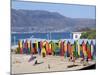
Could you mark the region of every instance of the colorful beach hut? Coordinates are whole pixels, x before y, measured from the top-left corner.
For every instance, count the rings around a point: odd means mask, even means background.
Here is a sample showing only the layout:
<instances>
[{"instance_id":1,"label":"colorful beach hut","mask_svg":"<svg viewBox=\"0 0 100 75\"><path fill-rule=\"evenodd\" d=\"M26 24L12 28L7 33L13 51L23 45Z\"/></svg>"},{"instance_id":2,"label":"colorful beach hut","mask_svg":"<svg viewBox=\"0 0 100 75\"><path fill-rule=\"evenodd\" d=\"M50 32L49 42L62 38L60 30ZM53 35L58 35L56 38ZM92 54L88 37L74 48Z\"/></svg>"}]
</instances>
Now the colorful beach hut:
<instances>
[{"instance_id":1,"label":"colorful beach hut","mask_svg":"<svg viewBox=\"0 0 100 75\"><path fill-rule=\"evenodd\" d=\"M35 42L36 46L35 44L36 47L36 53L39 53L38 41L36 39Z\"/></svg>"},{"instance_id":2,"label":"colorful beach hut","mask_svg":"<svg viewBox=\"0 0 100 75\"><path fill-rule=\"evenodd\" d=\"M80 57L83 58L84 58L83 49L82 44L80 44Z\"/></svg>"},{"instance_id":3,"label":"colorful beach hut","mask_svg":"<svg viewBox=\"0 0 100 75\"><path fill-rule=\"evenodd\" d=\"M54 51L55 55L59 55L60 53L60 49L58 43L56 41L55 46L55 50Z\"/></svg>"},{"instance_id":4,"label":"colorful beach hut","mask_svg":"<svg viewBox=\"0 0 100 75\"><path fill-rule=\"evenodd\" d=\"M64 56L66 56L67 48L67 44L65 40L64 42Z\"/></svg>"},{"instance_id":5,"label":"colorful beach hut","mask_svg":"<svg viewBox=\"0 0 100 75\"><path fill-rule=\"evenodd\" d=\"M60 55L63 56L64 56L64 43L65 42L61 41L60 46Z\"/></svg>"},{"instance_id":6,"label":"colorful beach hut","mask_svg":"<svg viewBox=\"0 0 100 75\"><path fill-rule=\"evenodd\" d=\"M84 41L82 43L82 47L83 55L85 56L82 58L87 60L87 56L86 45Z\"/></svg>"},{"instance_id":7,"label":"colorful beach hut","mask_svg":"<svg viewBox=\"0 0 100 75\"><path fill-rule=\"evenodd\" d=\"M37 49L35 41L33 44L32 42L32 53L35 54L37 53Z\"/></svg>"},{"instance_id":8,"label":"colorful beach hut","mask_svg":"<svg viewBox=\"0 0 100 75\"><path fill-rule=\"evenodd\" d=\"M71 44L70 56L71 60L74 61L74 44Z\"/></svg>"},{"instance_id":9,"label":"colorful beach hut","mask_svg":"<svg viewBox=\"0 0 100 75\"><path fill-rule=\"evenodd\" d=\"M40 56L41 52L41 44L42 43L38 42L38 53Z\"/></svg>"},{"instance_id":10,"label":"colorful beach hut","mask_svg":"<svg viewBox=\"0 0 100 75\"><path fill-rule=\"evenodd\" d=\"M51 50L53 56L54 54L55 49L54 42L52 41L50 41L51 45Z\"/></svg>"},{"instance_id":11,"label":"colorful beach hut","mask_svg":"<svg viewBox=\"0 0 100 75\"><path fill-rule=\"evenodd\" d=\"M28 54L30 54L31 50L31 44L30 40L27 41L28 45Z\"/></svg>"},{"instance_id":12,"label":"colorful beach hut","mask_svg":"<svg viewBox=\"0 0 100 75\"><path fill-rule=\"evenodd\" d=\"M42 57L45 57L46 55L46 42L44 40L43 45L41 52Z\"/></svg>"},{"instance_id":13,"label":"colorful beach hut","mask_svg":"<svg viewBox=\"0 0 100 75\"><path fill-rule=\"evenodd\" d=\"M88 41L87 40L86 47L87 55L89 60L93 59L92 58L91 53L91 49Z\"/></svg>"},{"instance_id":14,"label":"colorful beach hut","mask_svg":"<svg viewBox=\"0 0 100 75\"><path fill-rule=\"evenodd\" d=\"M74 41L74 55L77 59L78 57L78 48L77 41Z\"/></svg>"},{"instance_id":15,"label":"colorful beach hut","mask_svg":"<svg viewBox=\"0 0 100 75\"><path fill-rule=\"evenodd\" d=\"M80 58L80 51L81 53L80 48L79 40L76 40L77 46L78 55Z\"/></svg>"},{"instance_id":16,"label":"colorful beach hut","mask_svg":"<svg viewBox=\"0 0 100 75\"><path fill-rule=\"evenodd\" d=\"M71 46L70 42L68 40L67 44L67 48L66 55L68 58L70 56Z\"/></svg>"},{"instance_id":17,"label":"colorful beach hut","mask_svg":"<svg viewBox=\"0 0 100 75\"><path fill-rule=\"evenodd\" d=\"M46 42L46 54L49 55L49 45L48 41L44 41Z\"/></svg>"},{"instance_id":18,"label":"colorful beach hut","mask_svg":"<svg viewBox=\"0 0 100 75\"><path fill-rule=\"evenodd\" d=\"M25 54L28 54L28 40L26 40L24 44L24 50Z\"/></svg>"},{"instance_id":19,"label":"colorful beach hut","mask_svg":"<svg viewBox=\"0 0 100 75\"><path fill-rule=\"evenodd\" d=\"M96 55L96 45L94 44L93 43L92 39L90 44L91 48L91 53L92 59L95 59Z\"/></svg>"},{"instance_id":20,"label":"colorful beach hut","mask_svg":"<svg viewBox=\"0 0 100 75\"><path fill-rule=\"evenodd\" d=\"M18 39L18 46L16 50L16 54L17 52L19 55L20 51L20 43Z\"/></svg>"},{"instance_id":21,"label":"colorful beach hut","mask_svg":"<svg viewBox=\"0 0 100 75\"><path fill-rule=\"evenodd\" d=\"M50 41L49 43L49 49L48 52L50 56L52 53L52 49Z\"/></svg>"}]
</instances>

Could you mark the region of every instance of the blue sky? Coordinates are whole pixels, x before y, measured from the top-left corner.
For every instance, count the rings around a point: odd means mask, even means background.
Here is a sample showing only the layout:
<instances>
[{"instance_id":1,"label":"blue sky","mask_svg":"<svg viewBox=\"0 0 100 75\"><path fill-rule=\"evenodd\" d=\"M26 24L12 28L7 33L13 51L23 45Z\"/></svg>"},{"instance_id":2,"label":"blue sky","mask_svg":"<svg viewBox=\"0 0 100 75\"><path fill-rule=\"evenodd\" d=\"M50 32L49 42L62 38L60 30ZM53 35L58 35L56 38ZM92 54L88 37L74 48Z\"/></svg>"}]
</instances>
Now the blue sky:
<instances>
[{"instance_id":1,"label":"blue sky","mask_svg":"<svg viewBox=\"0 0 100 75\"><path fill-rule=\"evenodd\" d=\"M14 9L18 9L33 10L46 10L52 12L57 12L67 17L76 18L90 18L95 19L96 17L95 16L95 12L96 14L95 9L97 7L93 6L88 5L90 6L86 5L77 5L73 4L75 5L67 4L61 4L47 3L43 3L37 2L39 3L33 2L26 2L16 1L12 1L12 8Z\"/></svg>"}]
</instances>

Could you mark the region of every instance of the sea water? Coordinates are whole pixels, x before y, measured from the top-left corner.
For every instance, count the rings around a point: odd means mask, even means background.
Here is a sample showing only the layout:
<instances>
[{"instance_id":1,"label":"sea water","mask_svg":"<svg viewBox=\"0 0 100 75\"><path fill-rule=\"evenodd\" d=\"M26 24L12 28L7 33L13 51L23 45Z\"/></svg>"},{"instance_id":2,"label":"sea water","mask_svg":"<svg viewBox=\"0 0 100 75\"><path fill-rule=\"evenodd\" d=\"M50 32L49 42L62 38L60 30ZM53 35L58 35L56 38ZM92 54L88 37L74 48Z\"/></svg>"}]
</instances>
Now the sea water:
<instances>
[{"instance_id":1,"label":"sea water","mask_svg":"<svg viewBox=\"0 0 100 75\"><path fill-rule=\"evenodd\" d=\"M36 38L39 39L37 38L41 39L54 40L67 39L72 39L73 37L72 33L68 32L58 32L54 33L11 33L11 45L13 45L17 44L19 39L23 39L32 38Z\"/></svg>"}]
</instances>

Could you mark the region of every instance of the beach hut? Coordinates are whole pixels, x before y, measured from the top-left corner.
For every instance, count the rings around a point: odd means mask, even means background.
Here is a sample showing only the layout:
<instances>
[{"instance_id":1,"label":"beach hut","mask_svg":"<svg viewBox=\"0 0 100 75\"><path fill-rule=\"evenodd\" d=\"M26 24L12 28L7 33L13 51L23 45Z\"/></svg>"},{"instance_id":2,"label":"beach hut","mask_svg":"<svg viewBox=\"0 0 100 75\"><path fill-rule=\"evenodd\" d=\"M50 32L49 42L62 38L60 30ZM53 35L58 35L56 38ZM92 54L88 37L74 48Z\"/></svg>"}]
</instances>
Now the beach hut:
<instances>
[{"instance_id":1,"label":"beach hut","mask_svg":"<svg viewBox=\"0 0 100 75\"><path fill-rule=\"evenodd\" d=\"M94 44L93 56L92 55L94 61L96 58L96 44Z\"/></svg>"},{"instance_id":2,"label":"beach hut","mask_svg":"<svg viewBox=\"0 0 100 75\"><path fill-rule=\"evenodd\" d=\"M74 41L74 55L77 59L78 57L78 48L77 41Z\"/></svg>"},{"instance_id":3,"label":"beach hut","mask_svg":"<svg viewBox=\"0 0 100 75\"><path fill-rule=\"evenodd\" d=\"M93 42L92 40L91 42L91 55L93 56L94 47Z\"/></svg>"},{"instance_id":4,"label":"beach hut","mask_svg":"<svg viewBox=\"0 0 100 75\"><path fill-rule=\"evenodd\" d=\"M44 41L46 42L46 54L49 55L49 45L48 41Z\"/></svg>"},{"instance_id":5,"label":"beach hut","mask_svg":"<svg viewBox=\"0 0 100 75\"><path fill-rule=\"evenodd\" d=\"M18 49L17 47L16 53L18 53L19 55L20 51L20 40L18 40Z\"/></svg>"},{"instance_id":6,"label":"beach hut","mask_svg":"<svg viewBox=\"0 0 100 75\"><path fill-rule=\"evenodd\" d=\"M61 41L60 46L60 55L63 56L64 56L64 43L65 42Z\"/></svg>"},{"instance_id":7,"label":"beach hut","mask_svg":"<svg viewBox=\"0 0 100 75\"><path fill-rule=\"evenodd\" d=\"M84 55L83 59L87 59L87 56L86 45L84 41L82 43L82 47L83 55Z\"/></svg>"},{"instance_id":8,"label":"beach hut","mask_svg":"<svg viewBox=\"0 0 100 75\"><path fill-rule=\"evenodd\" d=\"M51 43L49 41L49 49L48 52L50 56L52 53Z\"/></svg>"},{"instance_id":9,"label":"beach hut","mask_svg":"<svg viewBox=\"0 0 100 75\"><path fill-rule=\"evenodd\" d=\"M92 58L91 53L91 49L88 41L87 40L86 47L87 55L89 60L93 59Z\"/></svg>"},{"instance_id":10,"label":"beach hut","mask_svg":"<svg viewBox=\"0 0 100 75\"><path fill-rule=\"evenodd\" d=\"M46 42L44 40L42 49L41 53L42 57L45 57L46 55Z\"/></svg>"},{"instance_id":11,"label":"beach hut","mask_svg":"<svg viewBox=\"0 0 100 75\"><path fill-rule=\"evenodd\" d=\"M57 42L56 44L55 42L55 52L54 50L55 54L55 55L59 55L60 53L60 49Z\"/></svg>"},{"instance_id":12,"label":"beach hut","mask_svg":"<svg viewBox=\"0 0 100 75\"><path fill-rule=\"evenodd\" d=\"M41 52L41 44L42 43L38 42L38 53L40 56Z\"/></svg>"},{"instance_id":13,"label":"beach hut","mask_svg":"<svg viewBox=\"0 0 100 75\"><path fill-rule=\"evenodd\" d=\"M83 49L82 48L82 44L80 44L80 57L83 58L84 58Z\"/></svg>"},{"instance_id":14,"label":"beach hut","mask_svg":"<svg viewBox=\"0 0 100 75\"><path fill-rule=\"evenodd\" d=\"M33 45L32 41L31 39L30 44L31 49L30 53L33 54L34 54Z\"/></svg>"},{"instance_id":15,"label":"beach hut","mask_svg":"<svg viewBox=\"0 0 100 75\"><path fill-rule=\"evenodd\" d=\"M28 40L26 40L24 44L25 55L26 54L28 54Z\"/></svg>"},{"instance_id":16,"label":"beach hut","mask_svg":"<svg viewBox=\"0 0 100 75\"><path fill-rule=\"evenodd\" d=\"M28 54L30 54L31 50L31 44L30 40L27 41L28 45Z\"/></svg>"},{"instance_id":17,"label":"beach hut","mask_svg":"<svg viewBox=\"0 0 100 75\"><path fill-rule=\"evenodd\" d=\"M96 45L94 45L92 39L91 41L91 45L90 43L91 49L91 53L92 59L95 59L96 55Z\"/></svg>"},{"instance_id":18,"label":"beach hut","mask_svg":"<svg viewBox=\"0 0 100 75\"><path fill-rule=\"evenodd\" d=\"M65 41L64 42L64 56L66 56L67 50L67 45Z\"/></svg>"},{"instance_id":19,"label":"beach hut","mask_svg":"<svg viewBox=\"0 0 100 75\"><path fill-rule=\"evenodd\" d=\"M51 49L53 56L55 53L54 54L55 49L54 42L52 41L50 41L51 45Z\"/></svg>"},{"instance_id":20,"label":"beach hut","mask_svg":"<svg viewBox=\"0 0 100 75\"><path fill-rule=\"evenodd\" d=\"M36 52L40 53L39 52L39 48L38 50L39 46L38 48L38 42L39 41L35 40L36 48Z\"/></svg>"},{"instance_id":21,"label":"beach hut","mask_svg":"<svg viewBox=\"0 0 100 75\"><path fill-rule=\"evenodd\" d=\"M33 47L32 52L34 54L38 53L37 52L36 45L35 41L33 44L32 42L32 49Z\"/></svg>"},{"instance_id":22,"label":"beach hut","mask_svg":"<svg viewBox=\"0 0 100 75\"><path fill-rule=\"evenodd\" d=\"M80 51L81 53L80 48L79 40L76 40L77 45L78 55L80 58Z\"/></svg>"},{"instance_id":23,"label":"beach hut","mask_svg":"<svg viewBox=\"0 0 100 75\"><path fill-rule=\"evenodd\" d=\"M25 54L25 42L24 40L22 44L23 48L23 54Z\"/></svg>"},{"instance_id":24,"label":"beach hut","mask_svg":"<svg viewBox=\"0 0 100 75\"><path fill-rule=\"evenodd\" d=\"M19 40L19 45L18 46L20 51L19 51L21 55L23 53L23 49L22 42L23 41Z\"/></svg>"},{"instance_id":25,"label":"beach hut","mask_svg":"<svg viewBox=\"0 0 100 75\"><path fill-rule=\"evenodd\" d=\"M42 40L41 42L40 40L40 48L42 51L43 44Z\"/></svg>"},{"instance_id":26,"label":"beach hut","mask_svg":"<svg viewBox=\"0 0 100 75\"><path fill-rule=\"evenodd\" d=\"M67 47L66 56L69 57L70 55L71 45L69 41L67 43Z\"/></svg>"},{"instance_id":27,"label":"beach hut","mask_svg":"<svg viewBox=\"0 0 100 75\"><path fill-rule=\"evenodd\" d=\"M74 46L75 45L71 44L70 56L71 60L74 61Z\"/></svg>"},{"instance_id":28,"label":"beach hut","mask_svg":"<svg viewBox=\"0 0 100 75\"><path fill-rule=\"evenodd\" d=\"M59 39L58 44L59 49L61 45L60 46L61 40L60 41Z\"/></svg>"}]
</instances>

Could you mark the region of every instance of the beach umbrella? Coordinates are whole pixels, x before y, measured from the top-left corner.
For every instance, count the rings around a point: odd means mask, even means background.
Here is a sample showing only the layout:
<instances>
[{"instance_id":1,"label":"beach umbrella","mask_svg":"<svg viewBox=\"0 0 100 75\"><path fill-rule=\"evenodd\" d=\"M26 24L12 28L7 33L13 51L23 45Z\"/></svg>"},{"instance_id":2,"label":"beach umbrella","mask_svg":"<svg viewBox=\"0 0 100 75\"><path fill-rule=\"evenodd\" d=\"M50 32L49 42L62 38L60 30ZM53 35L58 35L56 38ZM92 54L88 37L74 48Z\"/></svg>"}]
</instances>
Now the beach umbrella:
<instances>
[{"instance_id":1,"label":"beach umbrella","mask_svg":"<svg viewBox=\"0 0 100 75\"><path fill-rule=\"evenodd\" d=\"M88 40L86 44L86 48L88 59L92 60L90 59L92 59L91 53L91 50Z\"/></svg>"},{"instance_id":2,"label":"beach umbrella","mask_svg":"<svg viewBox=\"0 0 100 75\"><path fill-rule=\"evenodd\" d=\"M83 59L87 59L87 55L86 46L85 42L83 40L82 45L83 55L84 55Z\"/></svg>"}]
</instances>

